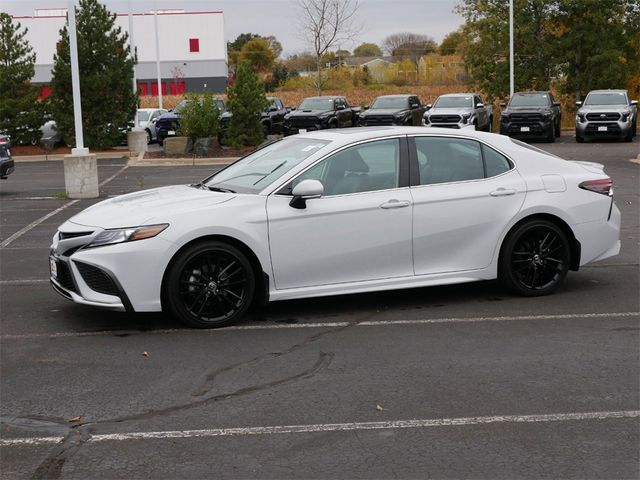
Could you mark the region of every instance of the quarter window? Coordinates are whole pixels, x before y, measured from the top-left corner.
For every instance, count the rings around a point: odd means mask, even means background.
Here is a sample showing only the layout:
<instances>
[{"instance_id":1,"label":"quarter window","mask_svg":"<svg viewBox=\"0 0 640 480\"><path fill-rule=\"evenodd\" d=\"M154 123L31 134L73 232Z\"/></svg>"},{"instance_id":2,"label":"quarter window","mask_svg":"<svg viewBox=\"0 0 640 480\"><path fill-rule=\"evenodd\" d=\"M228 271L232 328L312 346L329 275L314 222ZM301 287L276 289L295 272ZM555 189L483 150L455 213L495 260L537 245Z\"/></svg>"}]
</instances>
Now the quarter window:
<instances>
[{"instance_id":1,"label":"quarter window","mask_svg":"<svg viewBox=\"0 0 640 480\"><path fill-rule=\"evenodd\" d=\"M503 173L511 169L511 165L508 159L501 154L489 147L482 145L482 149L486 166L487 177L492 177Z\"/></svg>"},{"instance_id":2,"label":"quarter window","mask_svg":"<svg viewBox=\"0 0 640 480\"><path fill-rule=\"evenodd\" d=\"M304 179L317 179L324 185L324 196L340 195L397 188L399 184L399 163L400 151L398 139L376 141L347 148L322 161L296 178L292 183L291 188Z\"/></svg>"},{"instance_id":3,"label":"quarter window","mask_svg":"<svg viewBox=\"0 0 640 480\"><path fill-rule=\"evenodd\" d=\"M426 185L480 179L484 178L484 169L481 150L478 142L472 140L438 137L417 137L415 140L421 185Z\"/></svg>"}]
</instances>

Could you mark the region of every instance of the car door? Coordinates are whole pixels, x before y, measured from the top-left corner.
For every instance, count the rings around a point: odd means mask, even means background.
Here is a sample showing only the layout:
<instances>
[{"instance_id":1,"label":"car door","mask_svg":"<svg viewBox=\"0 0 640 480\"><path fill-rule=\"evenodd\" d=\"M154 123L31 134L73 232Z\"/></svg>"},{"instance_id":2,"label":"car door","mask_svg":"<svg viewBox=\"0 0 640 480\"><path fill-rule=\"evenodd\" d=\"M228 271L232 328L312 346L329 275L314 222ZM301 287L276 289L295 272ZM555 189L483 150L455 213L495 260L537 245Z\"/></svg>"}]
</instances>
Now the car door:
<instances>
[{"instance_id":1,"label":"car door","mask_svg":"<svg viewBox=\"0 0 640 480\"><path fill-rule=\"evenodd\" d=\"M414 204L413 238L414 267L416 275L423 275L481 269L489 265L499 248L498 241L506 226L519 211L525 198L526 185L511 161L499 152L475 140L454 137L416 136L409 140L413 171L411 192Z\"/></svg>"},{"instance_id":2,"label":"car door","mask_svg":"<svg viewBox=\"0 0 640 480\"><path fill-rule=\"evenodd\" d=\"M268 198L267 207L269 244L276 289L286 289L401 277L413 275L411 228L412 224L412 204L408 184L408 172L406 138L392 138L365 142L344 148L315 164ZM306 201L306 207L301 209L290 207L292 188L301 181L310 177L324 183L323 197Z\"/></svg>"}]
</instances>

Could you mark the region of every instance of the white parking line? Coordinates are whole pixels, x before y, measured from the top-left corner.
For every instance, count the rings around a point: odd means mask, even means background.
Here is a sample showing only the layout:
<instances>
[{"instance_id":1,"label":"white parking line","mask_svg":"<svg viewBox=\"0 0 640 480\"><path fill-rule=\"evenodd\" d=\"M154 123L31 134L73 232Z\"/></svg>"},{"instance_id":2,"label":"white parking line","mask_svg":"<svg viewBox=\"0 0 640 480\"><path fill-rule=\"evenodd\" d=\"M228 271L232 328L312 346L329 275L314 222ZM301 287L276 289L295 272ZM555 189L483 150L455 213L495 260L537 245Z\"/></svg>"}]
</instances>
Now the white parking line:
<instances>
[{"instance_id":1,"label":"white parking line","mask_svg":"<svg viewBox=\"0 0 640 480\"><path fill-rule=\"evenodd\" d=\"M31 223L18 231L0 243L0 250L6 247L14 241L49 218L57 214L67 208L79 202L79 200L73 200L65 204ZM113 175L109 177L98 185L99 188L103 186L115 178L129 166L125 165Z\"/></svg>"},{"instance_id":2,"label":"white parking line","mask_svg":"<svg viewBox=\"0 0 640 480\"><path fill-rule=\"evenodd\" d=\"M640 312L613 312L609 313L583 313L548 315L477 317L462 317L388 320L353 322L320 322L310 323L288 324L242 325L232 326L221 329L206 330L182 329L164 329L144 331L144 334L163 334L179 332L186 333L193 333L198 335L209 334L221 334L232 331L253 330L284 330L318 328L335 328L351 326L360 327L392 326L399 325L419 325L457 323L504 322L555 320L566 320L592 318L615 318L636 317L640 318ZM89 332L66 332L23 334L10 334L0 335L0 340L16 340L41 338L88 337L108 335L115 335L136 332L136 330L102 330Z\"/></svg>"},{"instance_id":3,"label":"white parking line","mask_svg":"<svg viewBox=\"0 0 640 480\"><path fill-rule=\"evenodd\" d=\"M404 420L369 422L362 422L277 426L203 429L199 430L185 430L125 433L94 435L89 438L88 442L93 443L109 441L219 437L328 432L400 429L413 428L456 427L474 425L509 423L534 423L599 420L635 418L640 417L640 410L626 410L624 411L609 411L574 413L490 416ZM29 438L0 439L0 446L37 445L60 442L64 437L37 437Z\"/></svg>"}]
</instances>

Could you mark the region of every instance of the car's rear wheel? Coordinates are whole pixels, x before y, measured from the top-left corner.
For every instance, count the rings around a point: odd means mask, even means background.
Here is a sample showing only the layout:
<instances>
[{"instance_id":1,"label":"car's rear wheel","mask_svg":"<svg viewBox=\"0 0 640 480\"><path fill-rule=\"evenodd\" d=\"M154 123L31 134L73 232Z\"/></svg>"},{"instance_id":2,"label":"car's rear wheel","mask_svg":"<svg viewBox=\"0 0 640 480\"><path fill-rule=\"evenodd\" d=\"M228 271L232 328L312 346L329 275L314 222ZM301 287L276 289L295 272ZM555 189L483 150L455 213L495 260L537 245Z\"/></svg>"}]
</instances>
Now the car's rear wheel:
<instances>
[{"instance_id":1,"label":"car's rear wheel","mask_svg":"<svg viewBox=\"0 0 640 480\"><path fill-rule=\"evenodd\" d=\"M246 257L240 250L226 243L217 241L205 241L193 245L178 254L168 270L164 287L164 297L166 304L173 315L183 323L196 328L212 328L226 326L238 322L246 312L253 299L255 288L255 276L251 265Z\"/></svg>"},{"instance_id":2,"label":"car's rear wheel","mask_svg":"<svg viewBox=\"0 0 640 480\"><path fill-rule=\"evenodd\" d=\"M147 129L146 132L147 140L147 144L151 144L152 140L152 135L150 131L150 130Z\"/></svg>"},{"instance_id":3,"label":"car's rear wheel","mask_svg":"<svg viewBox=\"0 0 640 480\"><path fill-rule=\"evenodd\" d=\"M551 222L541 219L536 219L524 223L516 227L508 236L503 245L500 256L499 265L499 276L501 281L512 291L524 296L540 296L553 293L563 281L569 269L570 261L570 245L566 235L558 226Z\"/></svg>"}]
</instances>

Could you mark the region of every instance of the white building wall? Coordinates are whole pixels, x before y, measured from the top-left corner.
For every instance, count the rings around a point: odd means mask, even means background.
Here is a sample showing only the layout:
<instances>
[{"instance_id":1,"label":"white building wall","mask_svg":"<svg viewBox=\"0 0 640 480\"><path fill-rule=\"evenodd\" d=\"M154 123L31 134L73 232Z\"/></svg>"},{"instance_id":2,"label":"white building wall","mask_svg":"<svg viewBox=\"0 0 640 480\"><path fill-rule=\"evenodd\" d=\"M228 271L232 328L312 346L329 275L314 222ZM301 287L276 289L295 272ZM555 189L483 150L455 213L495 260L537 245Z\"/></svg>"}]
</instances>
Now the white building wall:
<instances>
[{"instance_id":1,"label":"white building wall","mask_svg":"<svg viewBox=\"0 0 640 480\"><path fill-rule=\"evenodd\" d=\"M226 44L224 30L224 18L222 12L192 12L178 13L158 13L158 22L161 70L161 76L169 81L172 77L172 69L179 68L188 84L193 84L195 79L217 78L226 80L227 72ZM49 83L51 79L51 71L60 31L66 23L66 16L39 16L37 17L14 17L14 21L28 28L27 39L36 53L36 73L33 79L34 83ZM138 61L136 68L136 77L140 79L150 79L156 76L155 63L156 59L154 13L133 14L134 39L137 47ZM115 22L123 31L128 32L128 15L119 13ZM190 52L189 40L193 38L199 39L199 52Z\"/></svg>"}]
</instances>

